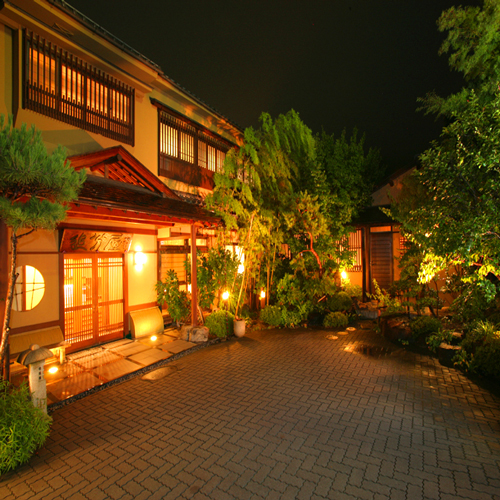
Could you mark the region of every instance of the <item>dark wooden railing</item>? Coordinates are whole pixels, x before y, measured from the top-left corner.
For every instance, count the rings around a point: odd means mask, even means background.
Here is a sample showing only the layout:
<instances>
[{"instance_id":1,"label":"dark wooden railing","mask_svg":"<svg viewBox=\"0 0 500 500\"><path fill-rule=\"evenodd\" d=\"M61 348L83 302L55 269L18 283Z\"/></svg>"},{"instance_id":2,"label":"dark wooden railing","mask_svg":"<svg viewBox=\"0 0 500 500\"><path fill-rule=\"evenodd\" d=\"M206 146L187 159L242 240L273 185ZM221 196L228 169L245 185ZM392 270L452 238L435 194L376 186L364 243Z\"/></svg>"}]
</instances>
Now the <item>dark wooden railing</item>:
<instances>
[{"instance_id":1,"label":"dark wooden railing","mask_svg":"<svg viewBox=\"0 0 500 500\"><path fill-rule=\"evenodd\" d=\"M23 79L24 83L23 104L26 108L72 125L113 139L128 144L134 145L134 89L126 85L39 36L25 30L24 72Z\"/></svg>"}]
</instances>

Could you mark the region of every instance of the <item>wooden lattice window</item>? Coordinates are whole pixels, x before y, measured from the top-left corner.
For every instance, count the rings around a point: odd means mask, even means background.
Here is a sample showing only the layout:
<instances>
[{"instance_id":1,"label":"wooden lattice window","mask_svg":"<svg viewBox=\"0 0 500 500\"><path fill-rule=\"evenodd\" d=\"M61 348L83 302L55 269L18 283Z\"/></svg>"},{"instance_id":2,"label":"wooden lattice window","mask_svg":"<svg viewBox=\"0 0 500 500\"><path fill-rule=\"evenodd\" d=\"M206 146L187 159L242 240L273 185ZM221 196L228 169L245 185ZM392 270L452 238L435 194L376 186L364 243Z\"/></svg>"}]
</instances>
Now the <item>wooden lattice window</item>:
<instances>
[{"instance_id":1,"label":"wooden lattice window","mask_svg":"<svg viewBox=\"0 0 500 500\"><path fill-rule=\"evenodd\" d=\"M23 106L26 108L83 129L129 144L134 145L134 89L126 85L32 32L25 31L24 42Z\"/></svg>"},{"instance_id":2,"label":"wooden lattice window","mask_svg":"<svg viewBox=\"0 0 500 500\"><path fill-rule=\"evenodd\" d=\"M348 251L354 252L354 265L345 271L352 272L362 272L362 229L358 229L349 234L340 244L341 249L350 250Z\"/></svg>"},{"instance_id":3,"label":"wooden lattice window","mask_svg":"<svg viewBox=\"0 0 500 500\"><path fill-rule=\"evenodd\" d=\"M399 252L400 256L404 255L408 249L410 244L409 240L404 236L401 234L400 233L399 244Z\"/></svg>"}]
</instances>

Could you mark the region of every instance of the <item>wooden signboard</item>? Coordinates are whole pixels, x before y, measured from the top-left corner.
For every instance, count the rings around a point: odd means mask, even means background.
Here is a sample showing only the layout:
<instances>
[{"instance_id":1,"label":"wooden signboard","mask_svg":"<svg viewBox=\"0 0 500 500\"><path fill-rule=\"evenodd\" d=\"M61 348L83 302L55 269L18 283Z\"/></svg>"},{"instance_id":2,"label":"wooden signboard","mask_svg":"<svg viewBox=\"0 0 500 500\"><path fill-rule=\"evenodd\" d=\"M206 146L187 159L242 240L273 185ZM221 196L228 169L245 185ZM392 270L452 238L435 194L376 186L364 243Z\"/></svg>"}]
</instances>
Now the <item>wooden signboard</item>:
<instances>
[{"instance_id":1,"label":"wooden signboard","mask_svg":"<svg viewBox=\"0 0 500 500\"><path fill-rule=\"evenodd\" d=\"M115 233L75 229L65 229L63 233L60 249L61 252L113 252L124 253L129 250L132 240L133 235L124 233Z\"/></svg>"}]
</instances>

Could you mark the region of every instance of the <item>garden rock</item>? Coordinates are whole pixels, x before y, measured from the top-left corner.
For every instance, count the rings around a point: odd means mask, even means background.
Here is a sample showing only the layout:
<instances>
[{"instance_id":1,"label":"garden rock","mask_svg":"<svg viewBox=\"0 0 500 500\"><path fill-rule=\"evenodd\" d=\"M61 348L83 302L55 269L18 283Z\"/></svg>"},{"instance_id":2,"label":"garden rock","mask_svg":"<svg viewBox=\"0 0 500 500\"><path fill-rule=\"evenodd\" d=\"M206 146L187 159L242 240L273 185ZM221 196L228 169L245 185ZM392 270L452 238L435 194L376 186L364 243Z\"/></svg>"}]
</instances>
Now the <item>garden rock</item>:
<instances>
[{"instance_id":1,"label":"garden rock","mask_svg":"<svg viewBox=\"0 0 500 500\"><path fill-rule=\"evenodd\" d=\"M384 337L391 341L404 340L409 340L411 337L411 331L407 317L400 315L390 316L382 317L380 322L381 324L381 330Z\"/></svg>"},{"instance_id":2,"label":"garden rock","mask_svg":"<svg viewBox=\"0 0 500 500\"><path fill-rule=\"evenodd\" d=\"M186 325L181 328L181 331L179 337L182 340L184 340L197 343L204 342L208 341L209 329L206 327L194 327L191 325Z\"/></svg>"},{"instance_id":3,"label":"garden rock","mask_svg":"<svg viewBox=\"0 0 500 500\"><path fill-rule=\"evenodd\" d=\"M438 358L441 365L448 367L454 367L453 359L457 353L457 352L461 350L461 346L456 346L445 343L441 343L438 349Z\"/></svg>"}]
</instances>

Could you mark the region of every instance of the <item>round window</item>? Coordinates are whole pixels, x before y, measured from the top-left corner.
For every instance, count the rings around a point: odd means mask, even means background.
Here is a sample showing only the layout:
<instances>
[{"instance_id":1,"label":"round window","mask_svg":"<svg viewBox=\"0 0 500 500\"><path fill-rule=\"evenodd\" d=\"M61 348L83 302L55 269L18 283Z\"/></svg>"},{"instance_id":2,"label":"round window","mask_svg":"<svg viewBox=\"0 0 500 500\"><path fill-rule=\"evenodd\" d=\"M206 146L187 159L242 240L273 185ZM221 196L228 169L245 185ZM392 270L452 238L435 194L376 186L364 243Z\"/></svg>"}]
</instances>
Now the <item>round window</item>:
<instances>
[{"instance_id":1,"label":"round window","mask_svg":"<svg viewBox=\"0 0 500 500\"><path fill-rule=\"evenodd\" d=\"M43 276L37 269L31 266L26 265L15 268L18 275L14 291L13 309L19 312L31 310L37 306L43 298L45 290L45 285Z\"/></svg>"}]
</instances>

